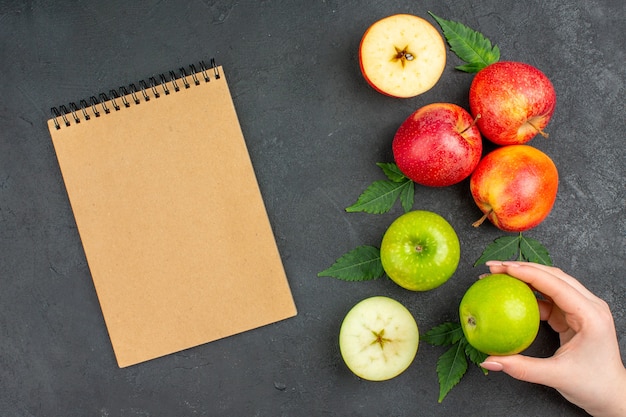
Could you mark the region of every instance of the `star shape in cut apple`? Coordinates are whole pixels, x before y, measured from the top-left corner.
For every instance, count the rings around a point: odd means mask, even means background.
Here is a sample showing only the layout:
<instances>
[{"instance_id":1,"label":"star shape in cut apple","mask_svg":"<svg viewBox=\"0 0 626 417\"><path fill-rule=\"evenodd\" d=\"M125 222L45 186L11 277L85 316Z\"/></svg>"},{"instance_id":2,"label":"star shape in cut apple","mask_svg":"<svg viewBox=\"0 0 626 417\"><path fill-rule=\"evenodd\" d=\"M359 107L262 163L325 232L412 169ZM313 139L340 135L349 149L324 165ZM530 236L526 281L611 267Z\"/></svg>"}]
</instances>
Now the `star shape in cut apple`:
<instances>
[{"instance_id":1,"label":"star shape in cut apple","mask_svg":"<svg viewBox=\"0 0 626 417\"><path fill-rule=\"evenodd\" d=\"M406 61L411 61L415 59L414 55L410 52L407 50L408 46L408 45L401 49L396 46L394 46L396 53L394 57L392 59L393 62L400 62L403 68L405 67L406 63Z\"/></svg>"},{"instance_id":2,"label":"star shape in cut apple","mask_svg":"<svg viewBox=\"0 0 626 417\"><path fill-rule=\"evenodd\" d=\"M391 341L392 340L384 337L385 330L384 328L378 332L372 330L372 334L374 335L374 339L371 343L372 345L377 344L379 344L382 350L384 348L384 344Z\"/></svg>"}]
</instances>

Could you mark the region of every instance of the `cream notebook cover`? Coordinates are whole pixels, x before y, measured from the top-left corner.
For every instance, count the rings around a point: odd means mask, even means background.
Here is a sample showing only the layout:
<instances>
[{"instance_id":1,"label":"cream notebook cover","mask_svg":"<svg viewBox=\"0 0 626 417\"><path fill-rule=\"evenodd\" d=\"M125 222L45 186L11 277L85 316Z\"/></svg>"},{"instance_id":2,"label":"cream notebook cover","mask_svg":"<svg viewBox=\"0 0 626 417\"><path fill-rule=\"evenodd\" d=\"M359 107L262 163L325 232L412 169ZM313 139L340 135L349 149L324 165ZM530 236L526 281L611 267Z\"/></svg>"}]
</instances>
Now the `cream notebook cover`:
<instances>
[{"instance_id":1,"label":"cream notebook cover","mask_svg":"<svg viewBox=\"0 0 626 417\"><path fill-rule=\"evenodd\" d=\"M55 108L48 126L118 366L125 367L295 316L296 309L222 67L201 63L198 71L195 66L145 81L86 100Z\"/></svg>"}]
</instances>

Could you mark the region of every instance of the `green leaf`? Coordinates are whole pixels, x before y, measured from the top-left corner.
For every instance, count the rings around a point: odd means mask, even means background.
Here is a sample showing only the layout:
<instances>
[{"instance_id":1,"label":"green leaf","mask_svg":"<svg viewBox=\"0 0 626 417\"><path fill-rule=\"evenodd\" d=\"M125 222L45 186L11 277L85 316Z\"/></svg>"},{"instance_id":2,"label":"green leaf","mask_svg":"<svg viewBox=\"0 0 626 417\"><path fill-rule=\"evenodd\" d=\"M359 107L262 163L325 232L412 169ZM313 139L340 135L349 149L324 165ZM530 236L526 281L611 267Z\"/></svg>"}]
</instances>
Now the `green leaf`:
<instances>
[{"instance_id":1,"label":"green leaf","mask_svg":"<svg viewBox=\"0 0 626 417\"><path fill-rule=\"evenodd\" d=\"M479 259L475 262L474 266L482 264L489 260L499 260L503 261L517 258L518 260L532 262L552 266L552 261L548 251L540 242L535 239L526 237L521 233L516 236L504 236L497 239L486 247Z\"/></svg>"},{"instance_id":2,"label":"green leaf","mask_svg":"<svg viewBox=\"0 0 626 417\"><path fill-rule=\"evenodd\" d=\"M545 265L552 266L552 261L547 249L538 241L534 239L525 237L520 233L519 239L520 241L519 246L520 254L524 261L533 262Z\"/></svg>"},{"instance_id":3,"label":"green leaf","mask_svg":"<svg viewBox=\"0 0 626 417\"><path fill-rule=\"evenodd\" d=\"M402 182L408 179L400 170L395 163L377 163L376 165L381 168L389 180L396 182Z\"/></svg>"},{"instance_id":4,"label":"green leaf","mask_svg":"<svg viewBox=\"0 0 626 417\"><path fill-rule=\"evenodd\" d=\"M438 359L436 368L439 382L440 390L438 402L441 403L450 390L456 385L467 371L468 365L464 350L464 345L460 341L456 343Z\"/></svg>"},{"instance_id":5,"label":"green leaf","mask_svg":"<svg viewBox=\"0 0 626 417\"><path fill-rule=\"evenodd\" d=\"M376 279L384 276L384 272L380 258L380 251L378 247L363 245L354 249L340 257L330 268L318 273L318 277L332 277L347 281L364 281Z\"/></svg>"},{"instance_id":6,"label":"green leaf","mask_svg":"<svg viewBox=\"0 0 626 417\"><path fill-rule=\"evenodd\" d=\"M478 32L466 26L459 22L443 19L430 12L428 13L434 18L441 28L451 50L467 64L456 67L459 70L467 72L477 72L488 65L498 61L500 58L500 51L497 45L492 45L491 41Z\"/></svg>"},{"instance_id":7,"label":"green leaf","mask_svg":"<svg viewBox=\"0 0 626 417\"><path fill-rule=\"evenodd\" d=\"M455 67L457 70L469 73L476 73L486 66L485 65L481 63L467 63L469 64L460 65Z\"/></svg>"},{"instance_id":8,"label":"green leaf","mask_svg":"<svg viewBox=\"0 0 626 417\"><path fill-rule=\"evenodd\" d=\"M479 365L484 362L488 355L484 353L479 351L475 348L464 338L463 340L464 346L464 350L467 357L471 362L480 367L485 375L489 372Z\"/></svg>"},{"instance_id":9,"label":"green leaf","mask_svg":"<svg viewBox=\"0 0 626 417\"><path fill-rule=\"evenodd\" d=\"M389 211L403 192L410 193L405 189L414 187L412 181L406 179L402 182L396 182L389 180L381 180L373 182L359 197L356 203L346 208L346 212L364 212L372 214L381 214ZM405 198L407 201L410 196L406 194Z\"/></svg>"},{"instance_id":10,"label":"green leaf","mask_svg":"<svg viewBox=\"0 0 626 417\"><path fill-rule=\"evenodd\" d=\"M476 266L484 263L489 260L502 260L500 261L510 260L518 254L520 245L518 236L504 236L496 239L486 247L478 260L473 264Z\"/></svg>"},{"instance_id":11,"label":"green leaf","mask_svg":"<svg viewBox=\"0 0 626 417\"><path fill-rule=\"evenodd\" d=\"M415 189L413 181L406 181L403 185L402 191L399 198L400 198L401 204L405 213L410 211L414 204L414 197Z\"/></svg>"},{"instance_id":12,"label":"green leaf","mask_svg":"<svg viewBox=\"0 0 626 417\"><path fill-rule=\"evenodd\" d=\"M366 190L362 193L354 204L346 208L346 212L364 212L372 214L382 214L388 212L394 205L399 198L403 208L406 213L413 208L415 190L413 182L402 173L395 163L377 163L377 166L381 168L388 179L376 181L369 185Z\"/></svg>"},{"instance_id":13,"label":"green leaf","mask_svg":"<svg viewBox=\"0 0 626 417\"><path fill-rule=\"evenodd\" d=\"M479 351L469 344L462 330L460 323L456 322L446 322L433 328L420 337L427 343L438 346L453 346L440 356L437 363L437 371L440 388L439 402L441 402L447 394L462 378L466 372L468 367L467 359L478 366L486 376L487 370L479 366L489 356Z\"/></svg>"},{"instance_id":14,"label":"green leaf","mask_svg":"<svg viewBox=\"0 0 626 417\"><path fill-rule=\"evenodd\" d=\"M431 329L421 336L421 340L432 345L441 346L446 346L454 344L464 337L460 323L456 322L446 322Z\"/></svg>"}]
</instances>

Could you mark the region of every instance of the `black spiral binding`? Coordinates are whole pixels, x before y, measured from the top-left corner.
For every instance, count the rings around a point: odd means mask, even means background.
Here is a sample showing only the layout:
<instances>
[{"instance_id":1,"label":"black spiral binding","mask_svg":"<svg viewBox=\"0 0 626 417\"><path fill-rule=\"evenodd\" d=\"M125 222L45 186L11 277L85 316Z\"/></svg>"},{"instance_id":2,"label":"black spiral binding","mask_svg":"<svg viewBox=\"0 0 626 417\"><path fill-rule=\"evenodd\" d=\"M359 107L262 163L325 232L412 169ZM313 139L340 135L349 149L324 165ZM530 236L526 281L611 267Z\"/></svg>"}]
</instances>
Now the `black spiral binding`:
<instances>
[{"instance_id":1,"label":"black spiral binding","mask_svg":"<svg viewBox=\"0 0 626 417\"><path fill-rule=\"evenodd\" d=\"M203 80L206 84L211 81L210 73L212 70L214 79L220 79L219 70L213 58L208 68L203 60L199 62L199 71L193 63L187 68L181 67L178 72L169 71L169 76L160 73L158 77L151 77L147 80L141 80L138 87L133 83L109 91L108 95L102 92L97 96L91 96L88 101L84 99L80 100L78 106L75 102L51 108L54 125L57 130L61 129L63 123L66 127L71 126L72 120L76 124L81 122L81 114L84 121L89 121L93 117L100 117L104 114L108 114L112 111L118 111L125 107L130 107L133 103L138 106L142 101L147 102L153 98L157 99L179 91L183 88L187 89L194 85L199 85ZM152 97L148 92L152 92Z\"/></svg>"}]
</instances>

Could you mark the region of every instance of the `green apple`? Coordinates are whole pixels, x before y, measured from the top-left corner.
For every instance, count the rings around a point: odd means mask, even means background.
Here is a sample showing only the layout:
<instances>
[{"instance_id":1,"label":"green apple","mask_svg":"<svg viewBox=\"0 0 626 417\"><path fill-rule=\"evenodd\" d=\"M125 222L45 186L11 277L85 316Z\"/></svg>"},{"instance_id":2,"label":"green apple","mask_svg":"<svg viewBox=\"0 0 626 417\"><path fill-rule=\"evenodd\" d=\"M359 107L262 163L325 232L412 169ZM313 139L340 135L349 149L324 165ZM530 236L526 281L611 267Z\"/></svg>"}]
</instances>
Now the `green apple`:
<instances>
[{"instance_id":1,"label":"green apple","mask_svg":"<svg viewBox=\"0 0 626 417\"><path fill-rule=\"evenodd\" d=\"M527 284L515 278L505 274L493 274L475 282L466 292L460 303L459 310L461 326L467 340L473 347L482 352L491 355L509 355L518 353L526 349L534 340L538 332L540 320L540 314L537 300L533 292Z\"/></svg>"},{"instance_id":2,"label":"green apple","mask_svg":"<svg viewBox=\"0 0 626 417\"><path fill-rule=\"evenodd\" d=\"M424 291L433 289L445 283L456 271L460 258L460 243L454 228L441 216L431 211L416 210L404 214L397 218L388 228L383 237L380 250L381 261L384 270L391 280L406 289L414 291Z\"/></svg>"},{"instance_id":3,"label":"green apple","mask_svg":"<svg viewBox=\"0 0 626 417\"><path fill-rule=\"evenodd\" d=\"M416 322L409 310L396 300L382 296L374 296L363 300L356 304L346 315L341 325L339 337L339 345L342 357L350 370L361 378L373 381L381 381L390 379L397 376L406 370L413 361L417 352L419 340L419 334Z\"/></svg>"}]
</instances>

